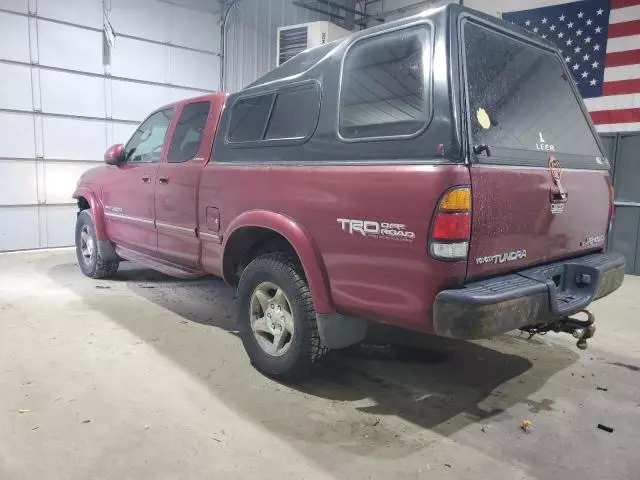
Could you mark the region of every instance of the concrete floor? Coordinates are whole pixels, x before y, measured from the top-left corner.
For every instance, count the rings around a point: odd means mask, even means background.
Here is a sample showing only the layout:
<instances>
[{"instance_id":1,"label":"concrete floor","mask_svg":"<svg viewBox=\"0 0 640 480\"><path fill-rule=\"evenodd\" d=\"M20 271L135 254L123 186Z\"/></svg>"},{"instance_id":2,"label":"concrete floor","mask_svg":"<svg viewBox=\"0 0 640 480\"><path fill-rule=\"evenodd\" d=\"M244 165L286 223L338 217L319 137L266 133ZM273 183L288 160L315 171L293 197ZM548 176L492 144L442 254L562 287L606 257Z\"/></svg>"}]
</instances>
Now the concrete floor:
<instances>
[{"instance_id":1,"label":"concrete floor","mask_svg":"<svg viewBox=\"0 0 640 480\"><path fill-rule=\"evenodd\" d=\"M81 276L72 251L0 255L0 480L91 479L318 479L322 478L555 479L639 479L640 455L640 277L629 277L617 294L594 305L599 330L587 351L578 351L570 337L550 334L530 341L515 334L473 343L431 338L421 340L420 348L406 349L369 347L334 355L325 374L302 386L286 386L267 379L252 368L234 331L234 291L215 279L179 281L127 264L114 281L93 281ZM524 418L533 421L534 430L527 434L517 427ZM612 434L596 428L598 422L616 428Z\"/></svg>"}]
</instances>

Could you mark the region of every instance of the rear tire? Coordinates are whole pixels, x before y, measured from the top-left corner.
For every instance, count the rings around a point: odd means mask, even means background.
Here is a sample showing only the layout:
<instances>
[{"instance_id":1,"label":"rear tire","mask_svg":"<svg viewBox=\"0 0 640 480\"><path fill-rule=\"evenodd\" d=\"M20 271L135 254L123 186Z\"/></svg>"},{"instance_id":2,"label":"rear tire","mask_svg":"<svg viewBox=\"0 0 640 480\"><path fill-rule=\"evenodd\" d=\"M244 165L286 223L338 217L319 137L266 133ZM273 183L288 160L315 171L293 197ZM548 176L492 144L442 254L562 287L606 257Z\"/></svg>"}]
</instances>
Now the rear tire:
<instances>
[{"instance_id":1,"label":"rear tire","mask_svg":"<svg viewBox=\"0 0 640 480\"><path fill-rule=\"evenodd\" d=\"M95 225L90 210L83 210L77 217L75 237L77 260L83 274L91 278L98 279L112 277L117 272L119 265L119 260L113 260L107 261L102 258L95 231Z\"/></svg>"},{"instance_id":2,"label":"rear tire","mask_svg":"<svg viewBox=\"0 0 640 480\"><path fill-rule=\"evenodd\" d=\"M253 260L242 273L237 292L237 311L240 336L252 364L266 375L289 381L297 381L309 376L325 356L327 349L322 343L318 332L311 294L299 263L290 256L281 253L263 255Z\"/></svg>"}]
</instances>

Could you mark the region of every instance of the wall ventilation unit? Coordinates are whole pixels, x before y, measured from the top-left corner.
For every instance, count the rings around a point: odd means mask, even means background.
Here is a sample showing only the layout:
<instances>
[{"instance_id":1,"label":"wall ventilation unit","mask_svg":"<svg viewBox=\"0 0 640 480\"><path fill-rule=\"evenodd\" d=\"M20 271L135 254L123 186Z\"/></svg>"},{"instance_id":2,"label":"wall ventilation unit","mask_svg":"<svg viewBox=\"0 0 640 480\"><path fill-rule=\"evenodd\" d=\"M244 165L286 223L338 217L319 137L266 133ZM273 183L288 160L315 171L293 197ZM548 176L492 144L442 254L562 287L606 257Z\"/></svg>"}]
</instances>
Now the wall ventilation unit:
<instances>
[{"instance_id":1,"label":"wall ventilation unit","mask_svg":"<svg viewBox=\"0 0 640 480\"><path fill-rule=\"evenodd\" d=\"M281 27L277 28L277 65L280 65L304 50L330 42L346 36L350 34L350 32L328 21L317 21L308 23Z\"/></svg>"}]
</instances>

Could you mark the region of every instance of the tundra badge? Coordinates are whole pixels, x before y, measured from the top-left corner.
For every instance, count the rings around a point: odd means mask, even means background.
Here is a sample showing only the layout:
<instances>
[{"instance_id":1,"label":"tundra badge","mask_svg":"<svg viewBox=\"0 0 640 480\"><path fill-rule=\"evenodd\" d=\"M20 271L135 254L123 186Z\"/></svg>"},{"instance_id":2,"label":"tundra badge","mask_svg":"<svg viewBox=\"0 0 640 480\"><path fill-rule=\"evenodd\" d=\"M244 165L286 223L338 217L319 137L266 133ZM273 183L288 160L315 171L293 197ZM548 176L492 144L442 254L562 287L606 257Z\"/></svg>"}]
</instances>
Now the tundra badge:
<instances>
[{"instance_id":1,"label":"tundra badge","mask_svg":"<svg viewBox=\"0 0 640 480\"><path fill-rule=\"evenodd\" d=\"M604 243L605 239L605 235L600 235L596 236L589 236L580 242L580 246L583 247L588 247L598 245Z\"/></svg>"},{"instance_id":2,"label":"tundra badge","mask_svg":"<svg viewBox=\"0 0 640 480\"><path fill-rule=\"evenodd\" d=\"M495 264L515 261L521 259L526 258L526 250L518 250L520 251L506 252L502 254L481 257L477 257L475 260L477 264L486 264L491 263Z\"/></svg>"}]
</instances>

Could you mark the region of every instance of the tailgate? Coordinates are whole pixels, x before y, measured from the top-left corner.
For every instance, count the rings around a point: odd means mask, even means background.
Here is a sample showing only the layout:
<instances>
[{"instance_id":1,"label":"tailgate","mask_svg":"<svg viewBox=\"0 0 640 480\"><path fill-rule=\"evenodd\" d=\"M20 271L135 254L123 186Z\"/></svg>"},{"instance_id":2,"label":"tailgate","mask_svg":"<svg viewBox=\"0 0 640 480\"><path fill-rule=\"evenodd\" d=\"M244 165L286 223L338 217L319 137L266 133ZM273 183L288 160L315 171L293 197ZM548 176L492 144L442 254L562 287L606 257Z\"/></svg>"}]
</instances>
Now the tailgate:
<instances>
[{"instance_id":1,"label":"tailgate","mask_svg":"<svg viewBox=\"0 0 640 480\"><path fill-rule=\"evenodd\" d=\"M564 172L561 182L567 196L566 201L553 214L551 198L555 185L548 170L531 168L512 169L480 165L472 165L471 170L473 201L474 207L468 269L468 277L485 276L576 255L603 248L608 224L609 210L608 172L574 170Z\"/></svg>"},{"instance_id":2,"label":"tailgate","mask_svg":"<svg viewBox=\"0 0 640 480\"><path fill-rule=\"evenodd\" d=\"M473 217L467 276L471 278L497 274L605 248L610 212L610 184L607 161L602 154L597 135L562 57L548 45L536 43L505 31L497 31L468 19L463 24L466 70L466 92L468 99L470 145L472 149L470 168L473 197Z\"/></svg>"}]
</instances>

